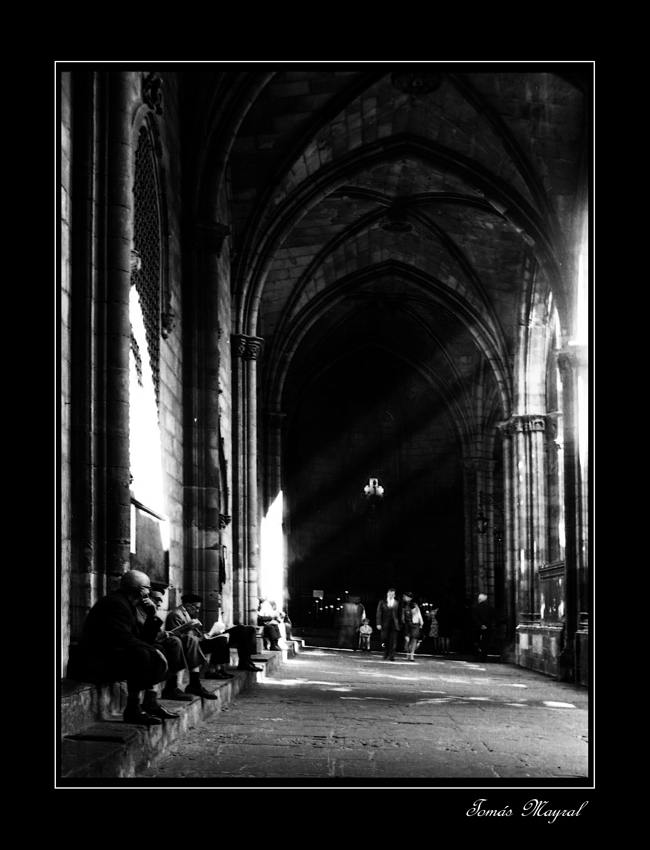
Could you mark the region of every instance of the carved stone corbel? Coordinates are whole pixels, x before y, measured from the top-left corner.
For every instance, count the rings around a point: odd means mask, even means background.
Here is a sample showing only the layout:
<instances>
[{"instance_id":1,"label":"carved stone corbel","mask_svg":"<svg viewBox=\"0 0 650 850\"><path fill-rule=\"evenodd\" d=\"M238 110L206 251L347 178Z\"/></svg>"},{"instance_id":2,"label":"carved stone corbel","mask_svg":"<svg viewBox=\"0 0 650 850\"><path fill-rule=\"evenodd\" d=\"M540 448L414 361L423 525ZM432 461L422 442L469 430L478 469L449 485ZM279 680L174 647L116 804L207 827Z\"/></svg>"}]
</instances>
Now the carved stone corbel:
<instances>
[{"instance_id":1,"label":"carved stone corbel","mask_svg":"<svg viewBox=\"0 0 650 850\"><path fill-rule=\"evenodd\" d=\"M161 334L164 339L167 339L171 334L175 328L176 324L176 315L170 305L167 311L163 311L161 314Z\"/></svg>"},{"instance_id":2,"label":"carved stone corbel","mask_svg":"<svg viewBox=\"0 0 650 850\"><path fill-rule=\"evenodd\" d=\"M162 115L162 79L154 73L150 73L143 81L143 99L146 105L158 115Z\"/></svg>"}]
</instances>

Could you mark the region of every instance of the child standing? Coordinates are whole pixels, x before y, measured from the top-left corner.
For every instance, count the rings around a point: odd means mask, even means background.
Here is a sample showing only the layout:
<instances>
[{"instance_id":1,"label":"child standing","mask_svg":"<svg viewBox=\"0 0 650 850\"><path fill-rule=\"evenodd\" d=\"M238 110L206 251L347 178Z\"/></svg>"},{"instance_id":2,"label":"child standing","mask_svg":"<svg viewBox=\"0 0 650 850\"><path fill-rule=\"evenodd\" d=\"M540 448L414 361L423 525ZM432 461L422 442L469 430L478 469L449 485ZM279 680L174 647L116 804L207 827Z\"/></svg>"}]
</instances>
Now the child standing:
<instances>
[{"instance_id":1,"label":"child standing","mask_svg":"<svg viewBox=\"0 0 650 850\"><path fill-rule=\"evenodd\" d=\"M359 629L359 646L360 650L370 652L370 637L373 631L368 618L364 618Z\"/></svg>"}]
</instances>

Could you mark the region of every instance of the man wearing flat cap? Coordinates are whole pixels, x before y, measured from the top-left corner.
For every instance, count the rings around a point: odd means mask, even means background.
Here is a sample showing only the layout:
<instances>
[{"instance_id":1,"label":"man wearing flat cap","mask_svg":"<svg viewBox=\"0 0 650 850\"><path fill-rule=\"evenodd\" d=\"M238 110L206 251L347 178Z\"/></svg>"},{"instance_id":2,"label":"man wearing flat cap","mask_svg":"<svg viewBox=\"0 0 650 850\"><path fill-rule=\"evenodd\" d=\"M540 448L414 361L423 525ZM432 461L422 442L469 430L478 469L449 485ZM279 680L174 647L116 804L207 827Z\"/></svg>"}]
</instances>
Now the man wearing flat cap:
<instances>
[{"instance_id":1,"label":"man wearing flat cap","mask_svg":"<svg viewBox=\"0 0 650 850\"><path fill-rule=\"evenodd\" d=\"M178 675L180 671L188 667L184 652L182 641L175 635L170 634L163 629L163 621L157 614L163 606L164 596L167 585L152 580L149 598L152 604L144 610L145 621L143 627L143 635L145 640L149 641L157 648L161 649L167 659L168 671L162 695L165 699L181 701L192 701L192 695L184 693L178 685ZM159 712L155 716L165 716ZM166 716L171 716L168 711Z\"/></svg>"},{"instance_id":2,"label":"man wearing flat cap","mask_svg":"<svg viewBox=\"0 0 650 850\"><path fill-rule=\"evenodd\" d=\"M237 649L239 658L238 670L262 671L251 661L251 655L256 649L255 627L238 625L228 628L224 627L222 633L209 639L205 637L202 627L197 625L179 635L181 640L190 671L190 684L185 688L185 693L210 698L217 698L201 685L199 676L200 666L209 659L212 668L205 676L209 679L228 679L233 677L223 669L230 662L230 646L234 645ZM168 631L187 624L198 618L201 610L202 598L196 594L186 593L181 596L182 604L168 614L165 625Z\"/></svg>"}]
</instances>

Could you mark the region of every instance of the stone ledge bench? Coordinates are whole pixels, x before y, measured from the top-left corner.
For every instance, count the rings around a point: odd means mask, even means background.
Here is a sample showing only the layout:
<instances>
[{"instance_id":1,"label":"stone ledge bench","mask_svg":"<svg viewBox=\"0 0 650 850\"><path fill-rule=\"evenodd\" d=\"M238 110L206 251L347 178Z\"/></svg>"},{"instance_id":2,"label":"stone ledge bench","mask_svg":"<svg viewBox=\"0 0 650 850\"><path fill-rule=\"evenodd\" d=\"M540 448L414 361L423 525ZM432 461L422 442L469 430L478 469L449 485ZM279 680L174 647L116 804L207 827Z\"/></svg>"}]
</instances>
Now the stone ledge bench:
<instances>
[{"instance_id":1,"label":"stone ledge bench","mask_svg":"<svg viewBox=\"0 0 650 850\"><path fill-rule=\"evenodd\" d=\"M231 664L228 670L234 677L228 680L202 680L203 687L219 696L217 700L206 700L197 696L191 701L159 700L164 707L179 714L179 718L167 720L158 726L142 727L124 722L121 715L126 705L127 691L125 682L97 684L65 678L60 681L60 707L59 776L63 784L74 784L74 780L126 778L134 777L184 735L187 730L218 711L225 710L234 697L268 675L278 671L282 662L295 655L304 645L304 641L296 639L280 652L258 652L253 658L254 663L263 668L262 672L236 670L238 658L235 650L231 650ZM189 672L185 670L179 674L179 684L183 689L189 682ZM155 687L160 694L161 684Z\"/></svg>"}]
</instances>

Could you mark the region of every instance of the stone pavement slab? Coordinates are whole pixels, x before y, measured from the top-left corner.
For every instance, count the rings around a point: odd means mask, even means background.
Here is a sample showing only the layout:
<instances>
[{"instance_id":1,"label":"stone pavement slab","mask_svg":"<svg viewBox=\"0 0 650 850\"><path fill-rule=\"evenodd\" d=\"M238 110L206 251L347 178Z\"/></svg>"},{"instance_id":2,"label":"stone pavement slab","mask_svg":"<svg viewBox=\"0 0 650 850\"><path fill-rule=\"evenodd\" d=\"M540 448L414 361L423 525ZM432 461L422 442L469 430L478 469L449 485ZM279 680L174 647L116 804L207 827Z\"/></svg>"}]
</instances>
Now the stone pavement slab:
<instances>
[{"instance_id":1,"label":"stone pavement slab","mask_svg":"<svg viewBox=\"0 0 650 850\"><path fill-rule=\"evenodd\" d=\"M588 693L584 688L557 681L525 669L499 663L479 664L452 657L419 657L416 664L383 661L382 656L305 648L299 657L285 661L275 673L187 732L184 738L137 776L142 783L162 781L200 779L203 784L233 785L253 780L268 783L306 780L393 782L432 780L447 784L492 781L507 787L509 782L552 783L564 780L589 786Z\"/></svg>"}]
</instances>

